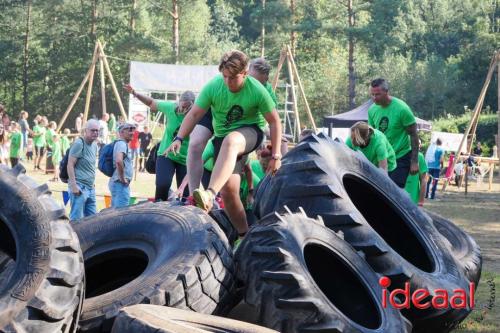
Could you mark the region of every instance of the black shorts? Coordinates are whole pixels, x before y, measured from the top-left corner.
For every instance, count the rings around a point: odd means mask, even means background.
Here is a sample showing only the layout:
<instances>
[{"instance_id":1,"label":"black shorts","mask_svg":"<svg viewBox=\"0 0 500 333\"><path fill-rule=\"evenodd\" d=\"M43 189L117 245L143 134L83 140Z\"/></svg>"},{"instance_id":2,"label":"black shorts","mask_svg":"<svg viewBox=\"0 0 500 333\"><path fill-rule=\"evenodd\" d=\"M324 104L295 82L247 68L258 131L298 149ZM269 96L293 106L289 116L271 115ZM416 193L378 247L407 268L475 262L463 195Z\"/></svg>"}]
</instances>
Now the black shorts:
<instances>
[{"instance_id":1,"label":"black shorts","mask_svg":"<svg viewBox=\"0 0 500 333\"><path fill-rule=\"evenodd\" d=\"M239 174L243 172L245 164L249 154L258 148L262 142L264 137L263 131L256 125L248 125L232 130L238 132L239 132L245 137L246 145L243 153L238 156L233 174ZM225 137L214 137L212 141L214 146L214 160L216 161L220 151L223 141Z\"/></svg>"},{"instance_id":2,"label":"black shorts","mask_svg":"<svg viewBox=\"0 0 500 333\"><path fill-rule=\"evenodd\" d=\"M214 133L212 121L212 113L210 107L203 117L197 124L207 128L211 133Z\"/></svg>"},{"instance_id":3,"label":"black shorts","mask_svg":"<svg viewBox=\"0 0 500 333\"><path fill-rule=\"evenodd\" d=\"M388 172L389 177L401 188L404 188L406 183L407 178L409 174L411 162L411 150L410 152L396 160L396 164L397 164L396 168L392 171Z\"/></svg>"},{"instance_id":4,"label":"black shorts","mask_svg":"<svg viewBox=\"0 0 500 333\"><path fill-rule=\"evenodd\" d=\"M43 155L45 151L45 147L41 147L35 146L35 155L37 156L41 156Z\"/></svg>"}]
</instances>

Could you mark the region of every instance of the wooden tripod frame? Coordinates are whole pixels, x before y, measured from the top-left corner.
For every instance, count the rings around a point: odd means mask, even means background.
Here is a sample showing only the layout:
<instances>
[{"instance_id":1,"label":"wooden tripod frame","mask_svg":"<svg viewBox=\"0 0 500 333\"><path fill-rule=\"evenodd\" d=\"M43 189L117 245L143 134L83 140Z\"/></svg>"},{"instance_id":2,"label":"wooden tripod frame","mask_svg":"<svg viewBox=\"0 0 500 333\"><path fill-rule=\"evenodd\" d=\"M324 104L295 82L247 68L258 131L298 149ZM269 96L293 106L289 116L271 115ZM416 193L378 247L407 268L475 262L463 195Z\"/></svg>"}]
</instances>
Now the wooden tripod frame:
<instances>
[{"instance_id":1,"label":"wooden tripod frame","mask_svg":"<svg viewBox=\"0 0 500 333\"><path fill-rule=\"evenodd\" d=\"M87 121L90 105L90 101L92 92L95 69L98 60L99 61L102 103L102 113L106 113L105 81L105 73L108 75L114 95L117 101L122 116L126 119L128 118L123 106L121 99L112 74L109 65L107 58L104 52L104 48L100 41L98 40L95 45L91 64L84 78L72 99L57 127L56 132L60 132L68 116L72 110L84 87L88 83L85 103L85 107L83 115L83 124Z\"/></svg>"},{"instance_id":2,"label":"wooden tripod frame","mask_svg":"<svg viewBox=\"0 0 500 333\"><path fill-rule=\"evenodd\" d=\"M471 120L468 125L455 155L456 156L451 166L453 170L460 157L460 154L465 144L466 146L466 154L468 157L471 153L473 144L475 139L477 126L487 90L491 81L495 69L498 65L499 77L500 80L500 50L497 50L491 58L489 69L486 78L475 106L473 110ZM499 82L499 121L499 128L497 138L497 148L500 149L500 132L500 81ZM443 186L443 192L449 182L449 181L448 178Z\"/></svg>"},{"instance_id":3,"label":"wooden tripod frame","mask_svg":"<svg viewBox=\"0 0 500 333\"><path fill-rule=\"evenodd\" d=\"M299 89L300 93L305 105L307 115L312 127L315 132L317 131L316 125L310 109L300 77L289 45L285 45L280 53L280 57L275 75L272 82L272 86L273 90L276 90L281 70L284 63L286 60L288 71L290 84L291 86L291 94L293 103L293 107L296 121L295 122L297 129L297 133L301 134L300 133L302 129L301 126L299 113L297 105L297 98L295 94L295 81L296 79Z\"/></svg>"}]
</instances>

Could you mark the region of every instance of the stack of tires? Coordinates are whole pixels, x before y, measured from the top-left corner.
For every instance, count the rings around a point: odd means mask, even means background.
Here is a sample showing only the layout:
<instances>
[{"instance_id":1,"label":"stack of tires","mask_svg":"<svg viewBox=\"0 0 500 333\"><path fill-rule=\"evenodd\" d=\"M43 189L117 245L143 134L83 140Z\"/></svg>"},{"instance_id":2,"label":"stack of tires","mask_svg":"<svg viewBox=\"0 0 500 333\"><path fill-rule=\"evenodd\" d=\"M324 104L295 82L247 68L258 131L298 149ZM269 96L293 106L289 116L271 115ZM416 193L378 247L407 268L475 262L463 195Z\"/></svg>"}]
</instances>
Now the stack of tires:
<instances>
[{"instance_id":1,"label":"stack of tires","mask_svg":"<svg viewBox=\"0 0 500 333\"><path fill-rule=\"evenodd\" d=\"M0 164L0 332L35 332L39 333L70 332L76 331L84 297L84 265L78 239L68 222L64 209L52 199L46 185L38 185L31 179L25 175L25 169L19 164L12 170Z\"/></svg>"},{"instance_id":2,"label":"stack of tires","mask_svg":"<svg viewBox=\"0 0 500 333\"><path fill-rule=\"evenodd\" d=\"M360 154L351 150L342 143L320 134L309 136L284 157L281 168L274 176L265 178L258 188L254 208L259 222L251 230L236 253L237 275L245 287L244 296L248 318L259 324L284 332L449 332L471 312L470 304L455 307L441 299L438 305L420 309L410 304L402 306L403 299L396 299L396 307L389 304L388 295L392 290L409 288L409 292L421 289L428 291L428 296L420 299L420 303L430 302L438 289L443 290L451 297L456 290L464 290L468 299L471 289L470 281L475 288L480 278L481 258L479 247L469 236L445 219L423 211L379 169L374 166Z\"/></svg>"},{"instance_id":3,"label":"stack of tires","mask_svg":"<svg viewBox=\"0 0 500 333\"><path fill-rule=\"evenodd\" d=\"M280 332L449 332L470 313L470 307L455 308L447 306L418 309L412 306L402 307L404 299L396 299L396 307L386 300L394 289L426 289L430 294L420 302L429 302L439 288L451 295L459 289L470 293L469 282L478 283L481 269L480 249L470 236L442 217L418 209L391 180L362 156L325 136L312 135L299 144L284 157L282 167L274 176L264 178L256 193L255 212L257 220L233 256L232 244L238 236L224 211L214 211L209 215L196 208L167 203L145 203L118 209L107 209L70 226L64 211L51 197L46 185L40 186L24 174L22 166L11 169L0 167L0 319L0 332L83 332L87 333L214 332L267 333Z\"/></svg>"}]
</instances>

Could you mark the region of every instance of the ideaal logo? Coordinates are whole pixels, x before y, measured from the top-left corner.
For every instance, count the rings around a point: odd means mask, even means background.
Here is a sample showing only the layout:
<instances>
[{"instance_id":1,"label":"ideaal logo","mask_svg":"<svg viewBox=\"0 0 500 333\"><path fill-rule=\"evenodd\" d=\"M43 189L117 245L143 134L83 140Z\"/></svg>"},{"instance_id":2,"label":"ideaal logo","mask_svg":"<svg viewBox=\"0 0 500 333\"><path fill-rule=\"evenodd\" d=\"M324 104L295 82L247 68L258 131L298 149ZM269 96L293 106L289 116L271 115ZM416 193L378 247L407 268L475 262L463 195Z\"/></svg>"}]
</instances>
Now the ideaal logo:
<instances>
[{"instance_id":1,"label":"ideaal logo","mask_svg":"<svg viewBox=\"0 0 500 333\"><path fill-rule=\"evenodd\" d=\"M436 309L445 309L449 307L455 309L474 308L474 300L475 284L470 282L468 291L469 297L467 297L467 291L463 289L454 289L452 295L449 295L448 291L444 289L435 289L430 301L428 298L432 295L428 290L419 288L411 292L409 282L406 282L404 289L395 289L390 292L386 289L392 284L390 278L386 277L381 277L379 280L379 284L382 288L382 306L386 309L388 301L392 307L399 309L408 309L412 306L418 309L426 309L432 307Z\"/></svg>"}]
</instances>

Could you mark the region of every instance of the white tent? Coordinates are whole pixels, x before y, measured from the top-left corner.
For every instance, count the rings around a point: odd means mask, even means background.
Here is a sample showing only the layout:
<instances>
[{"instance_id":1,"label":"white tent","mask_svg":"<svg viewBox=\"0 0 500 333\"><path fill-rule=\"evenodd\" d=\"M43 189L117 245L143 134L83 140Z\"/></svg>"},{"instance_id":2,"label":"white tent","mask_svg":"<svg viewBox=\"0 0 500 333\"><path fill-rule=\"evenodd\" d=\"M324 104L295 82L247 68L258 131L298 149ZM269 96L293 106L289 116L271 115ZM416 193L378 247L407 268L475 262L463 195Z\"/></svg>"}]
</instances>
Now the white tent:
<instances>
[{"instance_id":1,"label":"white tent","mask_svg":"<svg viewBox=\"0 0 500 333\"><path fill-rule=\"evenodd\" d=\"M176 100L181 93L187 90L190 90L196 93L200 92L203 86L218 73L218 66L186 65L177 65L150 63L130 61L130 83L137 92L148 95L155 93L163 94L165 100ZM129 100L129 119L132 119L140 125L149 118L149 109L139 101L131 96Z\"/></svg>"}]
</instances>

